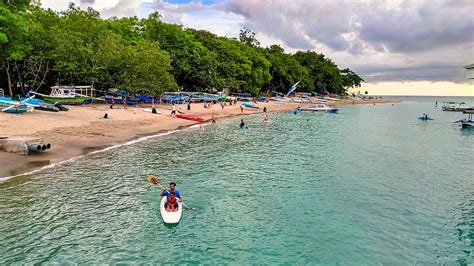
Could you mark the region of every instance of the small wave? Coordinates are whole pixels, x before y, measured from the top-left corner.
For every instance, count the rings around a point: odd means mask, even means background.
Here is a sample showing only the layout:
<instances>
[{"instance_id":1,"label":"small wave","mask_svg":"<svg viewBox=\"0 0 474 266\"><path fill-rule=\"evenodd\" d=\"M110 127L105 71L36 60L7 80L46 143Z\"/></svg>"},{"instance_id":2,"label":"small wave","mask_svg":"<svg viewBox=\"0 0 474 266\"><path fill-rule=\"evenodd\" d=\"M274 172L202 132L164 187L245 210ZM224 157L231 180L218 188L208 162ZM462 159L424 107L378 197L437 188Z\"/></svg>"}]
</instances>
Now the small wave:
<instances>
[{"instance_id":1,"label":"small wave","mask_svg":"<svg viewBox=\"0 0 474 266\"><path fill-rule=\"evenodd\" d=\"M103 149L93 151L86 154L73 157L60 162L47 165L38 169L23 173L15 175L4 177L0 177L0 184L17 177L34 174L48 169L52 169L59 166L69 163L71 163L86 157L87 156L105 152L122 147L129 146L138 143L146 141L152 139L172 134L182 130L173 130L157 134L141 137L137 139L128 141L124 143L119 144L107 147Z\"/></svg>"}]
</instances>

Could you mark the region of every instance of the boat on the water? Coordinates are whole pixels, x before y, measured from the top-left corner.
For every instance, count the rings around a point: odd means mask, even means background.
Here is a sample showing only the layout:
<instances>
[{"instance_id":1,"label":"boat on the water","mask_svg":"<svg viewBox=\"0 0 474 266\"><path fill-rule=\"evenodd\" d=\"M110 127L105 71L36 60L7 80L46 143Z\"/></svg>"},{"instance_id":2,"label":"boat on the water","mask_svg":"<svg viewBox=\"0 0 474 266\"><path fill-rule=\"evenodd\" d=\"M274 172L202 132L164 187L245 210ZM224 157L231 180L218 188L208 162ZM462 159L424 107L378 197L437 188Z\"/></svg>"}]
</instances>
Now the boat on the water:
<instances>
[{"instance_id":1,"label":"boat on the water","mask_svg":"<svg viewBox=\"0 0 474 266\"><path fill-rule=\"evenodd\" d=\"M443 102L442 110L445 111L463 112L465 108L466 109L467 108L464 102Z\"/></svg>"},{"instance_id":2,"label":"boat on the water","mask_svg":"<svg viewBox=\"0 0 474 266\"><path fill-rule=\"evenodd\" d=\"M465 114L467 114L467 118L463 120L456 121L456 123L461 123L461 128L464 129L474 129L474 119L473 121L474 113L474 108L467 108L462 112Z\"/></svg>"},{"instance_id":3,"label":"boat on the water","mask_svg":"<svg viewBox=\"0 0 474 266\"><path fill-rule=\"evenodd\" d=\"M300 108L301 111L308 112L321 112L332 113L336 113L340 110L337 108L333 107L326 104L317 104L317 105L312 107L308 107Z\"/></svg>"},{"instance_id":4,"label":"boat on the water","mask_svg":"<svg viewBox=\"0 0 474 266\"><path fill-rule=\"evenodd\" d=\"M167 198L168 197L164 196L161 201L160 204L160 212L164 222L168 224L175 224L179 222L182 214L183 205L181 201L179 200L177 200L178 204L178 210L173 212L166 211L165 204L167 200Z\"/></svg>"},{"instance_id":5,"label":"boat on the water","mask_svg":"<svg viewBox=\"0 0 474 266\"><path fill-rule=\"evenodd\" d=\"M30 93L33 94L38 95L42 97L44 101L51 103L56 103L72 105L78 105L88 103L90 103L97 98L95 98L95 89L91 86L52 86L51 89L50 95L43 94L31 91Z\"/></svg>"},{"instance_id":6,"label":"boat on the water","mask_svg":"<svg viewBox=\"0 0 474 266\"><path fill-rule=\"evenodd\" d=\"M194 121L201 122L201 123L205 121L205 119L200 117L196 117L190 116L183 114L176 114L176 117L182 119L190 120Z\"/></svg>"}]
</instances>

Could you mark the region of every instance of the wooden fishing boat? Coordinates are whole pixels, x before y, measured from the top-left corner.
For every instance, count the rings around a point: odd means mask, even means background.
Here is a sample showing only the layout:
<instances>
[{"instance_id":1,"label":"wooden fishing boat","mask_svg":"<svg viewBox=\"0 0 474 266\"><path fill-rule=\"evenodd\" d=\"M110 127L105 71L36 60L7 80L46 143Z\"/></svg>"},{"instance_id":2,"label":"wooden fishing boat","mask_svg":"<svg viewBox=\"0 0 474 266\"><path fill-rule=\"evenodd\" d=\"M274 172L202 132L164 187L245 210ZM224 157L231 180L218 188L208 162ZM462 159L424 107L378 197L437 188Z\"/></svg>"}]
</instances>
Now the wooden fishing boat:
<instances>
[{"instance_id":1,"label":"wooden fishing boat","mask_svg":"<svg viewBox=\"0 0 474 266\"><path fill-rule=\"evenodd\" d=\"M0 109L2 112L9 113L20 113L33 112L35 105L30 104L18 101L15 101L8 97L4 97L0 96Z\"/></svg>"},{"instance_id":2,"label":"wooden fishing boat","mask_svg":"<svg viewBox=\"0 0 474 266\"><path fill-rule=\"evenodd\" d=\"M86 103L91 102L96 99L95 96L95 89L91 86L52 86L50 95L47 95L35 92L30 92L30 93L41 96L44 101L52 103L58 103L72 105L77 105Z\"/></svg>"}]
</instances>

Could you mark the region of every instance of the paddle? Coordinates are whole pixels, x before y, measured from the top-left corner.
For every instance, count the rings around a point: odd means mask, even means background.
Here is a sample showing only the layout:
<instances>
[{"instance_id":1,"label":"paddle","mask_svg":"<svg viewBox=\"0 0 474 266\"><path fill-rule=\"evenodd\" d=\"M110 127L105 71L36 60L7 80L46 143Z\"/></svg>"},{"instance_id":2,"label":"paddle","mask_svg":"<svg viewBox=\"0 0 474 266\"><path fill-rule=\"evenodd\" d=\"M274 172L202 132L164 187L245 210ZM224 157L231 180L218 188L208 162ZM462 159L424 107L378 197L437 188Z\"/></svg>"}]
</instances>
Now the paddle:
<instances>
[{"instance_id":1,"label":"paddle","mask_svg":"<svg viewBox=\"0 0 474 266\"><path fill-rule=\"evenodd\" d=\"M155 176L151 175L147 177L148 181L153 185L159 185L162 189L166 190L166 187L162 186L164 185L159 184L159 181ZM183 205L184 206L190 210L194 209L193 208L188 206L183 202L180 200Z\"/></svg>"}]
</instances>

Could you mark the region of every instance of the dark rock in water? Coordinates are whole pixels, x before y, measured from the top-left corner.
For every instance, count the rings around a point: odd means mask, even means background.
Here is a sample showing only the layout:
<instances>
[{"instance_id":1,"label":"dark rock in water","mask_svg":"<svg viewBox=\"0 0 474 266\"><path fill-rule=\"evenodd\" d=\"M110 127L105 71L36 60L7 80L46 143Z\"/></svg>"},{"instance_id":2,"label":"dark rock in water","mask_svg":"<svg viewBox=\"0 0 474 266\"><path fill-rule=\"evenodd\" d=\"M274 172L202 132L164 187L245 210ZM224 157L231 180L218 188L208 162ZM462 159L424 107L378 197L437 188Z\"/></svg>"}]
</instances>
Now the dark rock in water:
<instances>
[{"instance_id":1,"label":"dark rock in water","mask_svg":"<svg viewBox=\"0 0 474 266\"><path fill-rule=\"evenodd\" d=\"M108 119L108 114L106 112L103 118L105 119Z\"/></svg>"}]
</instances>

